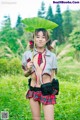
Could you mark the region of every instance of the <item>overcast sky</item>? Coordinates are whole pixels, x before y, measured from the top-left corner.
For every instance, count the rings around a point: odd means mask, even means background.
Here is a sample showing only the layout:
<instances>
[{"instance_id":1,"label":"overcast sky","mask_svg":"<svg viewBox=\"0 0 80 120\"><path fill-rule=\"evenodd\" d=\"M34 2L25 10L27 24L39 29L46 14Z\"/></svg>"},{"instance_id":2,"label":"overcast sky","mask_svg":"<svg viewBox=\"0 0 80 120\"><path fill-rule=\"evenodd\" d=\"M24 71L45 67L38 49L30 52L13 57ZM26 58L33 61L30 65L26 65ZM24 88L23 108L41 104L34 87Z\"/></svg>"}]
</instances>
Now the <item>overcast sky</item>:
<instances>
[{"instance_id":1,"label":"overcast sky","mask_svg":"<svg viewBox=\"0 0 80 120\"><path fill-rule=\"evenodd\" d=\"M15 23L17 18L17 15L20 14L22 18L30 17L34 17L37 16L37 12L41 6L41 2L43 1L45 2L46 12L49 5L51 5L53 10L54 15L55 14L56 8L57 3L53 3L53 1L56 2L62 1L63 0L60 0L0 0L0 23L3 19L3 16L8 15L11 17L11 20L13 27ZM73 10L78 10L80 9L80 5L80 0L64 0L63 1L64 2L71 1L69 2L75 1L72 4L68 3L62 3L64 4L60 3L61 11L62 12L66 10L66 9L68 5L70 9ZM76 2L78 2L79 2L79 3L75 3Z\"/></svg>"}]
</instances>

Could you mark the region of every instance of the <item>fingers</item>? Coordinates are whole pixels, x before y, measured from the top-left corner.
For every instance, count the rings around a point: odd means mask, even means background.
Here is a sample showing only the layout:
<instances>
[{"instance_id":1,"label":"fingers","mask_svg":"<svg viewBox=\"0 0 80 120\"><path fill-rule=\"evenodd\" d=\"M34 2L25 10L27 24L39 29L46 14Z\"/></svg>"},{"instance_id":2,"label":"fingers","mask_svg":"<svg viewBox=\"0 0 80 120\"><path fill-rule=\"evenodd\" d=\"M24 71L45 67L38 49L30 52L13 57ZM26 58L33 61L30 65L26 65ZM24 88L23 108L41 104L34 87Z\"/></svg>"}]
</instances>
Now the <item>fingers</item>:
<instances>
[{"instance_id":1,"label":"fingers","mask_svg":"<svg viewBox=\"0 0 80 120\"><path fill-rule=\"evenodd\" d=\"M33 62L31 61L27 63L27 67L28 69L32 68L33 64Z\"/></svg>"}]
</instances>

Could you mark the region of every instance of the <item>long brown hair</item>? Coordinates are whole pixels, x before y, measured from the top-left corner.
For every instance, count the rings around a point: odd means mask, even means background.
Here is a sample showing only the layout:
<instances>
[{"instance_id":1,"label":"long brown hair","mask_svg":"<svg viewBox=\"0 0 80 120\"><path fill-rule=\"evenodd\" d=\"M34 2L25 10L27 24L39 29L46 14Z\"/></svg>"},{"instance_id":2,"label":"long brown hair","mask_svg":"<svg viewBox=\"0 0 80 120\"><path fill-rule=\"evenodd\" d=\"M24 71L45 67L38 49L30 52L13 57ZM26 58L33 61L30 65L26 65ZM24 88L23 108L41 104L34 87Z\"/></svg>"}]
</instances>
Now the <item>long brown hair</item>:
<instances>
[{"instance_id":1,"label":"long brown hair","mask_svg":"<svg viewBox=\"0 0 80 120\"><path fill-rule=\"evenodd\" d=\"M38 31L39 33L40 31L44 33L43 34L45 37L47 41L46 46L48 49L48 50L52 51L53 47L51 47L52 40L49 40L49 38L48 31L44 28L37 28L39 29L35 29L35 31L33 35L33 38L38 35Z\"/></svg>"}]
</instances>

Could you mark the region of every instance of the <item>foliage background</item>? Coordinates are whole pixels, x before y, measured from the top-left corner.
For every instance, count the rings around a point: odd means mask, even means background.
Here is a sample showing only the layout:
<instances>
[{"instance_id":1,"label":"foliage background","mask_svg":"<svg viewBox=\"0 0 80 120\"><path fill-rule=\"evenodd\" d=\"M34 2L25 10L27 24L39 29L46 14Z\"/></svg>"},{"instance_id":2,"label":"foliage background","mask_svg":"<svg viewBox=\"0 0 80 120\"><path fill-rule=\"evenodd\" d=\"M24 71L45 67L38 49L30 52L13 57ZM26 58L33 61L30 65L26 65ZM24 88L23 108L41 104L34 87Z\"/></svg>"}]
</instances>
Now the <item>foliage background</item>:
<instances>
[{"instance_id":1,"label":"foliage background","mask_svg":"<svg viewBox=\"0 0 80 120\"><path fill-rule=\"evenodd\" d=\"M57 98L57 103L55 106L55 120L80 120L80 92L80 75L79 77L80 71L80 26L79 28L80 20L80 10L76 11L72 11L68 9L65 12L61 13L60 7L58 4L56 7L56 12L57 13L53 14L54 13L51 6L45 10L46 7L44 2L42 2L41 7L38 11L38 12L37 16L53 21L59 24L59 27L55 29L50 32L50 39L53 40L57 39L58 41L57 45L56 46L56 50L58 62L58 72L57 76L60 82L60 92L58 96L56 96ZM10 16L4 16L4 21L2 21L2 26L0 30L0 111L4 111L5 110L9 111L9 114L10 120L31 120L32 118L29 102L25 97L26 93L28 89L28 78L24 77L21 64L22 57L23 53L27 50L28 41L32 39L33 39L33 34L25 31L24 26L21 21L22 19L20 15L18 15L18 16L15 27L13 29L11 26L11 21ZM42 120L44 120L43 109L41 112L41 116Z\"/></svg>"}]
</instances>

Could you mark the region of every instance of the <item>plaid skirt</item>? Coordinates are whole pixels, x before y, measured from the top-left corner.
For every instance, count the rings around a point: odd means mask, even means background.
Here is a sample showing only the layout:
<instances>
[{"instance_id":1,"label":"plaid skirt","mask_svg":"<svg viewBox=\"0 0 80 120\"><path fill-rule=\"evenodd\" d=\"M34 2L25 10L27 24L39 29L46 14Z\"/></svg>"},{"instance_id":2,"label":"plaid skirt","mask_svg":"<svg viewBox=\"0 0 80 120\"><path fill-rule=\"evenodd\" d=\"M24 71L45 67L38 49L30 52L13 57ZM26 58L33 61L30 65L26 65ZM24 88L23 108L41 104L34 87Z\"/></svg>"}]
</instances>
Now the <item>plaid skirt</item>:
<instances>
[{"instance_id":1,"label":"plaid skirt","mask_svg":"<svg viewBox=\"0 0 80 120\"><path fill-rule=\"evenodd\" d=\"M42 92L41 92L40 88L37 88L36 86L36 91L35 91L31 89L30 88L26 94L26 99L28 99L32 98L36 101L38 101L43 104L47 105L52 104L56 104L56 96L54 94L43 96ZM32 86L31 88L33 88Z\"/></svg>"}]
</instances>

